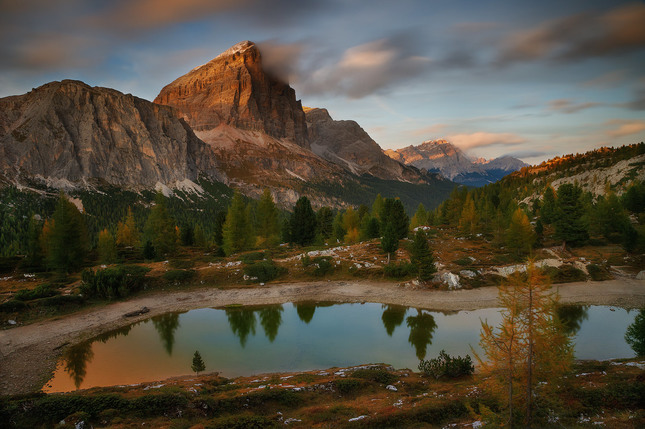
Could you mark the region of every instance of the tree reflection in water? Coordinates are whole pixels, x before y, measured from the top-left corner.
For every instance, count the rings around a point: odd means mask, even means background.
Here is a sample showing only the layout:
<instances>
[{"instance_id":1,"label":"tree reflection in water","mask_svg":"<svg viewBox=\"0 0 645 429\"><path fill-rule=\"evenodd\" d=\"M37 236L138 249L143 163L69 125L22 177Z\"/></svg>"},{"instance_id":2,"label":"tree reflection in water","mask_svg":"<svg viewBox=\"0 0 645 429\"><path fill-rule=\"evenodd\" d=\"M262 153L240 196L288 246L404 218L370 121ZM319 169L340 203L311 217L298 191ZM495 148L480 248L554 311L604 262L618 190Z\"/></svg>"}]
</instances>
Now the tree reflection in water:
<instances>
[{"instance_id":1,"label":"tree reflection in water","mask_svg":"<svg viewBox=\"0 0 645 429\"><path fill-rule=\"evenodd\" d=\"M170 313L153 317L151 320L160 337L160 339L168 355L171 357L175 340L175 332L178 328L180 324L179 321L179 313Z\"/></svg>"},{"instance_id":2,"label":"tree reflection in water","mask_svg":"<svg viewBox=\"0 0 645 429\"><path fill-rule=\"evenodd\" d=\"M433 333L437 326L433 316L428 313L422 312L422 310L417 309L417 316L408 316L406 320L407 325L410 329L408 341L415 347L417 359L421 360L425 358L427 346L432 344Z\"/></svg>"},{"instance_id":3,"label":"tree reflection in water","mask_svg":"<svg viewBox=\"0 0 645 429\"><path fill-rule=\"evenodd\" d=\"M237 308L225 310L228 321L232 331L239 339L242 347L245 347L248 336L251 332L254 336L255 334L256 318L253 309Z\"/></svg>"},{"instance_id":4,"label":"tree reflection in water","mask_svg":"<svg viewBox=\"0 0 645 429\"><path fill-rule=\"evenodd\" d=\"M562 305L557 307L556 311L564 333L571 336L575 335L580 329L583 321L588 319L588 312L589 306L575 305Z\"/></svg>"},{"instance_id":5,"label":"tree reflection in water","mask_svg":"<svg viewBox=\"0 0 645 429\"><path fill-rule=\"evenodd\" d=\"M86 375L87 364L90 362L94 355L91 342L87 341L74 346L70 347L64 352L63 357L65 361L65 370L70 376L73 379L76 389L79 389Z\"/></svg>"},{"instance_id":6,"label":"tree reflection in water","mask_svg":"<svg viewBox=\"0 0 645 429\"><path fill-rule=\"evenodd\" d=\"M645 308L638 311L633 323L629 325L626 331L625 339L637 356L645 356Z\"/></svg>"},{"instance_id":7,"label":"tree reflection in water","mask_svg":"<svg viewBox=\"0 0 645 429\"><path fill-rule=\"evenodd\" d=\"M297 313L300 320L307 324L312 320L316 309L316 305L312 303L300 303L294 304Z\"/></svg>"},{"instance_id":8,"label":"tree reflection in water","mask_svg":"<svg viewBox=\"0 0 645 429\"><path fill-rule=\"evenodd\" d=\"M381 318L384 326L389 337L392 335L396 327L400 326L404 320L407 309L408 308L394 305L383 305L382 308L385 308Z\"/></svg>"},{"instance_id":9,"label":"tree reflection in water","mask_svg":"<svg viewBox=\"0 0 645 429\"><path fill-rule=\"evenodd\" d=\"M259 310L260 322L269 341L273 342L277 336L278 330L282 322L282 315L283 309L282 305L271 306L265 307Z\"/></svg>"}]
</instances>

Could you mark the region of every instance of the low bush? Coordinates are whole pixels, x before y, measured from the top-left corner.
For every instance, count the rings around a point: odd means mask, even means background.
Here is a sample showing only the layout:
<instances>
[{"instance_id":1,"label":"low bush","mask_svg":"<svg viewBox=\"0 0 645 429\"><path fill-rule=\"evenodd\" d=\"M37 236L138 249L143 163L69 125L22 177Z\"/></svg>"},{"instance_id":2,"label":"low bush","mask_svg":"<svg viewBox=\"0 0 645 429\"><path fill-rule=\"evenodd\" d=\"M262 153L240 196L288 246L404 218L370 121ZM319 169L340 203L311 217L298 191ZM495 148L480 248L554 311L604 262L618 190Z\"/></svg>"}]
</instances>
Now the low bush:
<instances>
[{"instance_id":1,"label":"low bush","mask_svg":"<svg viewBox=\"0 0 645 429\"><path fill-rule=\"evenodd\" d=\"M402 262L398 264L392 263L383 267L383 271L386 276L392 278L402 278L413 275L416 275L418 271L417 267L413 264L409 262Z\"/></svg>"},{"instance_id":2,"label":"low bush","mask_svg":"<svg viewBox=\"0 0 645 429\"><path fill-rule=\"evenodd\" d=\"M33 289L21 289L14 295L14 299L22 301L30 301L35 299L51 297L60 293L61 292L55 290L50 284L46 283L39 285Z\"/></svg>"},{"instance_id":3,"label":"low bush","mask_svg":"<svg viewBox=\"0 0 645 429\"><path fill-rule=\"evenodd\" d=\"M81 291L83 295L90 298L115 299L127 296L139 290L143 287L144 280L146 273L151 269L135 265L126 265L96 270L87 269L83 271L82 276Z\"/></svg>"},{"instance_id":4,"label":"low bush","mask_svg":"<svg viewBox=\"0 0 645 429\"><path fill-rule=\"evenodd\" d=\"M179 269L189 269L194 267L195 263L193 260L187 259L174 259L169 261L169 263L172 268Z\"/></svg>"},{"instance_id":5,"label":"low bush","mask_svg":"<svg viewBox=\"0 0 645 429\"><path fill-rule=\"evenodd\" d=\"M345 379L336 379L333 383L338 392L342 394L348 394L355 393L363 387L364 383L358 380L351 378Z\"/></svg>"},{"instance_id":6,"label":"low bush","mask_svg":"<svg viewBox=\"0 0 645 429\"><path fill-rule=\"evenodd\" d=\"M42 299L36 302L37 306L48 307L56 307L58 308L70 306L79 306L84 304L84 297L77 295L57 295Z\"/></svg>"},{"instance_id":7,"label":"low bush","mask_svg":"<svg viewBox=\"0 0 645 429\"><path fill-rule=\"evenodd\" d=\"M333 258L328 256L324 257L318 257L314 258L312 263L314 264L315 268L313 271L314 276L322 277L334 271Z\"/></svg>"},{"instance_id":8,"label":"low bush","mask_svg":"<svg viewBox=\"0 0 645 429\"><path fill-rule=\"evenodd\" d=\"M185 283L189 281L195 277L196 271L191 269L187 270L178 269L176 270L170 270L164 273L163 277L166 281L170 283L177 284Z\"/></svg>"},{"instance_id":9,"label":"low bush","mask_svg":"<svg viewBox=\"0 0 645 429\"><path fill-rule=\"evenodd\" d=\"M463 358L460 356L456 357L452 357L442 350L437 358L426 360L421 360L418 367L424 373L437 379L444 377L449 378L456 378L461 376L474 374L474 366L471 358L468 354Z\"/></svg>"},{"instance_id":10,"label":"low bush","mask_svg":"<svg viewBox=\"0 0 645 429\"><path fill-rule=\"evenodd\" d=\"M0 313L10 313L19 312L25 310L29 306L22 301L14 300L10 300L1 304L0 305Z\"/></svg>"},{"instance_id":11,"label":"low bush","mask_svg":"<svg viewBox=\"0 0 645 429\"><path fill-rule=\"evenodd\" d=\"M244 269L244 273L251 278L255 278L259 282L267 282L273 280L281 275L285 274L288 270L285 268L275 264L273 261L261 261L246 266Z\"/></svg>"},{"instance_id":12,"label":"low bush","mask_svg":"<svg viewBox=\"0 0 645 429\"><path fill-rule=\"evenodd\" d=\"M354 371L351 375L352 377L364 379L384 384L390 384L397 379L396 375L384 369L380 368L371 368L367 369L361 369Z\"/></svg>"},{"instance_id":13,"label":"low bush","mask_svg":"<svg viewBox=\"0 0 645 429\"><path fill-rule=\"evenodd\" d=\"M570 265L563 265L559 268L551 267L545 267L543 270L546 275L550 277L552 283L566 283L573 282L586 281L587 277L585 273L581 270Z\"/></svg>"},{"instance_id":14,"label":"low bush","mask_svg":"<svg viewBox=\"0 0 645 429\"><path fill-rule=\"evenodd\" d=\"M240 260L245 263L248 264L258 261L261 261L265 259L265 253L263 252L252 252L240 256Z\"/></svg>"},{"instance_id":15,"label":"low bush","mask_svg":"<svg viewBox=\"0 0 645 429\"><path fill-rule=\"evenodd\" d=\"M592 280L597 281L602 281L611 279L612 277L608 270L601 266L594 264L589 264L587 267L588 272Z\"/></svg>"},{"instance_id":16,"label":"low bush","mask_svg":"<svg viewBox=\"0 0 645 429\"><path fill-rule=\"evenodd\" d=\"M471 258L465 257L463 258L461 258L454 261L453 262L458 265L463 266L469 266L473 264L473 260Z\"/></svg>"}]
</instances>

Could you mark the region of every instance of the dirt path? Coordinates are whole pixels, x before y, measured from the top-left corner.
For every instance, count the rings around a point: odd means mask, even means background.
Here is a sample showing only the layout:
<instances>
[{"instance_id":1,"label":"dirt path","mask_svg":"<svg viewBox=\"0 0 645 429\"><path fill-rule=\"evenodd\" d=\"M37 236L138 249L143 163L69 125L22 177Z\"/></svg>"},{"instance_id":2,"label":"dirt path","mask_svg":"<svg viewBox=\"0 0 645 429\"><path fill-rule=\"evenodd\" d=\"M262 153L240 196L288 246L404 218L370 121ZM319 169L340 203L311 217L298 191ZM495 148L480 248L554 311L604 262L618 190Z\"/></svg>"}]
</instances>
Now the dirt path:
<instances>
[{"instance_id":1,"label":"dirt path","mask_svg":"<svg viewBox=\"0 0 645 429\"><path fill-rule=\"evenodd\" d=\"M410 306L432 310L470 310L497 306L497 288L491 287L470 290L442 291L404 288L392 283L362 282L323 282L280 284L254 288L224 289L209 288L182 292L162 293L136 298L126 302L119 302L96 309L91 309L60 318L6 330L0 332L0 394L14 394L38 391L51 375L64 345L90 338L103 332L160 314L173 311L185 311L196 308L225 306L232 304L244 304L248 305L275 304L298 301L369 302ZM631 308L645 307L645 281L619 279L602 282L588 282L556 285L563 303L572 304L610 305ZM145 306L151 311L141 316L125 318L124 314L140 309Z\"/></svg>"}]
</instances>

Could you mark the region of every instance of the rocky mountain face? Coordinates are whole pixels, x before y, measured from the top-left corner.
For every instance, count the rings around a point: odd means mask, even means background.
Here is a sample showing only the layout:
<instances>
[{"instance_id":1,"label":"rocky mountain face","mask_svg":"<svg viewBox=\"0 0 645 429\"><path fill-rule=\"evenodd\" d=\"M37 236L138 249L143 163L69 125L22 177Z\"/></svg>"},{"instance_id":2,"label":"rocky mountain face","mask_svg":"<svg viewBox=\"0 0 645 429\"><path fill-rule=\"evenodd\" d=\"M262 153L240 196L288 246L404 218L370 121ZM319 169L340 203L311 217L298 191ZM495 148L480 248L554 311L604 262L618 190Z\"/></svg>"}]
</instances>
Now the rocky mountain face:
<instances>
[{"instance_id":1,"label":"rocky mountain face","mask_svg":"<svg viewBox=\"0 0 645 429\"><path fill-rule=\"evenodd\" d=\"M278 139L286 139L302 147L307 147L305 117L300 101L296 100L295 91L286 83L271 76L264 71L260 52L256 45L248 40L235 45L209 62L192 70L163 88L154 101L155 103L172 106L179 110L188 124L197 132L211 131L221 125L225 125L244 130L261 132Z\"/></svg>"},{"instance_id":2,"label":"rocky mountain face","mask_svg":"<svg viewBox=\"0 0 645 429\"><path fill-rule=\"evenodd\" d=\"M79 81L65 80L44 85L24 95L0 98L0 173L9 181L19 183L24 177L39 178L56 187L60 187L97 180L114 185L136 188L153 188L159 185L175 187L186 181L195 181L201 173L214 178L221 177L212 149L198 138L191 129L171 108L154 104L148 101L107 88L91 87Z\"/></svg>"},{"instance_id":3,"label":"rocky mountain face","mask_svg":"<svg viewBox=\"0 0 645 429\"><path fill-rule=\"evenodd\" d=\"M347 120L333 120L326 109L316 108L311 109L305 108L307 123L308 134L311 150L319 156L344 168L357 175L369 174L379 178L388 180L411 181L417 183L423 183L426 179L419 170L408 167L384 154L380 146L355 121Z\"/></svg>"},{"instance_id":4,"label":"rocky mountain face","mask_svg":"<svg viewBox=\"0 0 645 429\"><path fill-rule=\"evenodd\" d=\"M481 186L495 182L506 175L528 165L522 161L512 157L502 157L490 160L471 158L458 148L446 140L440 139L425 142L417 146L409 146L401 149L384 151L387 155L396 160L431 172L436 172L455 182L471 186Z\"/></svg>"}]
</instances>

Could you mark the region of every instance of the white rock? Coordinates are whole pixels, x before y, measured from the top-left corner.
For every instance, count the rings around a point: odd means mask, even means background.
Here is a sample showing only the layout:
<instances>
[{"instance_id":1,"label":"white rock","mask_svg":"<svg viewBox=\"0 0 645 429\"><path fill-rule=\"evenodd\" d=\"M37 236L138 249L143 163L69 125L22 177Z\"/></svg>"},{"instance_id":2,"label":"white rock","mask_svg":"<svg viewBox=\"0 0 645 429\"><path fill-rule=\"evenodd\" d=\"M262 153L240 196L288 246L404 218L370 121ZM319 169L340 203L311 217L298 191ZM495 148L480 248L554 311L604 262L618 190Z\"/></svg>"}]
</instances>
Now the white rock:
<instances>
[{"instance_id":1,"label":"white rock","mask_svg":"<svg viewBox=\"0 0 645 429\"><path fill-rule=\"evenodd\" d=\"M636 276L636 279L639 280L645 280L645 270L642 270L644 271L640 271Z\"/></svg>"},{"instance_id":2,"label":"white rock","mask_svg":"<svg viewBox=\"0 0 645 429\"><path fill-rule=\"evenodd\" d=\"M461 270L459 273L460 276L465 278L469 278L469 279L473 278L477 276L477 273L471 270Z\"/></svg>"},{"instance_id":3,"label":"white rock","mask_svg":"<svg viewBox=\"0 0 645 429\"><path fill-rule=\"evenodd\" d=\"M387 389L391 391L394 391L395 392L399 390L394 386L392 385L387 385L386 388Z\"/></svg>"},{"instance_id":4,"label":"white rock","mask_svg":"<svg viewBox=\"0 0 645 429\"><path fill-rule=\"evenodd\" d=\"M358 421L364 419L368 417L367 415L363 415L353 418L352 418L347 421L351 422Z\"/></svg>"},{"instance_id":5,"label":"white rock","mask_svg":"<svg viewBox=\"0 0 645 429\"><path fill-rule=\"evenodd\" d=\"M462 288L461 287L458 276L450 272L445 273L441 275L441 280L446 284L447 284L450 290L458 289Z\"/></svg>"},{"instance_id":6,"label":"white rock","mask_svg":"<svg viewBox=\"0 0 645 429\"><path fill-rule=\"evenodd\" d=\"M10 325L15 325L18 323L14 320L11 319L6 322Z\"/></svg>"}]
</instances>

